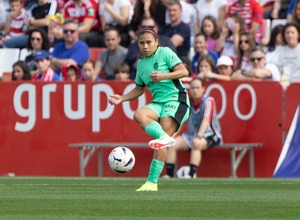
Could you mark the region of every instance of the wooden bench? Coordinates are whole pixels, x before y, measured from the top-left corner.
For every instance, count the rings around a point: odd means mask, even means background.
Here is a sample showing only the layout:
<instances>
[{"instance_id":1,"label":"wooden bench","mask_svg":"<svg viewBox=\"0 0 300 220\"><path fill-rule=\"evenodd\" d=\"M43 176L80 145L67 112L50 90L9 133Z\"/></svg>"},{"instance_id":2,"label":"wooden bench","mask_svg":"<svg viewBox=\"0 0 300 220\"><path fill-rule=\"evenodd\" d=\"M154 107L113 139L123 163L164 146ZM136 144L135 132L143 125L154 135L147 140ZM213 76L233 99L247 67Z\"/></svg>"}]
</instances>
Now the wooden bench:
<instances>
[{"instance_id":1,"label":"wooden bench","mask_svg":"<svg viewBox=\"0 0 300 220\"><path fill-rule=\"evenodd\" d=\"M69 147L76 148L80 149L79 150L80 176L83 177L85 176L85 168L89 162L90 159L96 150L98 150L98 176L102 176L102 147L111 147L126 146L130 148L136 148L134 147L144 148L148 147L148 143L137 143L127 142L129 143L123 142L93 142L87 142L85 143L75 143L69 144ZM249 151L249 169L250 177L253 178L255 177L254 151L254 147L261 147L264 145L260 143L227 143L214 147L214 149L230 149L231 174L231 178L237 178L236 172L239 166L247 151ZM86 156L85 153L86 149L87 151Z\"/></svg>"}]
</instances>

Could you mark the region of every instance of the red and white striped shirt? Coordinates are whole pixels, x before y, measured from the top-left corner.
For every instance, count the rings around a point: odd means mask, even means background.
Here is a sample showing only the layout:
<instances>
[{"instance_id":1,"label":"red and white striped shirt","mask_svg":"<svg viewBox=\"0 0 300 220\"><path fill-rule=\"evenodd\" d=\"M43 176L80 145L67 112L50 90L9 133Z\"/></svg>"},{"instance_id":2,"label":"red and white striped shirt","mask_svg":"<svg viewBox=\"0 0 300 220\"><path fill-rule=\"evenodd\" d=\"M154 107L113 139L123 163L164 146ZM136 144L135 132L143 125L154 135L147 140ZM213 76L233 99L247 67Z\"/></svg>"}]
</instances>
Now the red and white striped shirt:
<instances>
[{"instance_id":1,"label":"red and white striped shirt","mask_svg":"<svg viewBox=\"0 0 300 220\"><path fill-rule=\"evenodd\" d=\"M8 33L11 37L15 37L25 35L26 33L27 32L23 30L23 26L27 23L29 19L29 15L24 11L17 17L13 18L10 24L10 32Z\"/></svg>"}]
</instances>

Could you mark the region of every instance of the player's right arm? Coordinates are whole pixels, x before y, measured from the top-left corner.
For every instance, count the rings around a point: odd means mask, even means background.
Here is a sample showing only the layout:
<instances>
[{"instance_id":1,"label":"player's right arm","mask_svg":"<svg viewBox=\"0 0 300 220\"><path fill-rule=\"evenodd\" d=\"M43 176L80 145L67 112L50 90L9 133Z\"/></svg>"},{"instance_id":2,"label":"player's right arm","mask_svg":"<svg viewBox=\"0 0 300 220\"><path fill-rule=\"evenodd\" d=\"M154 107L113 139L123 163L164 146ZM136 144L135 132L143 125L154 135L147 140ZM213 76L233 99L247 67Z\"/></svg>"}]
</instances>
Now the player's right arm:
<instances>
[{"instance_id":1,"label":"player's right arm","mask_svg":"<svg viewBox=\"0 0 300 220\"><path fill-rule=\"evenodd\" d=\"M143 94L144 92L145 87L140 86L136 85L129 93L122 95L122 96L117 94L111 95L109 99L108 100L110 104L117 105L122 102L127 101L129 101L137 98Z\"/></svg>"}]
</instances>

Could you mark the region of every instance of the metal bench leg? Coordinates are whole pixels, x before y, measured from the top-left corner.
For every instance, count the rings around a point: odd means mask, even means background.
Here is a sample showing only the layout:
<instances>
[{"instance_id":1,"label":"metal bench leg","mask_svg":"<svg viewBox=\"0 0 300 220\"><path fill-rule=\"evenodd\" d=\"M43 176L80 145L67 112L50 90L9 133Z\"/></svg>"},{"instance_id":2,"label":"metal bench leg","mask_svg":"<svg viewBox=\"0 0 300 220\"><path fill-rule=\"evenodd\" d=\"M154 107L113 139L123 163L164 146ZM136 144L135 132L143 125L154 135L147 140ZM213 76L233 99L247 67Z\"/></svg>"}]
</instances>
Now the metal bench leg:
<instances>
[{"instance_id":1,"label":"metal bench leg","mask_svg":"<svg viewBox=\"0 0 300 220\"><path fill-rule=\"evenodd\" d=\"M236 171L235 162L236 158L235 155L236 157L235 153L235 149L233 148L230 149L231 157L231 176L232 178L236 178Z\"/></svg>"},{"instance_id":2,"label":"metal bench leg","mask_svg":"<svg viewBox=\"0 0 300 220\"><path fill-rule=\"evenodd\" d=\"M251 148L249 150L249 169L250 177L253 178L255 177L255 172L254 157L254 150L255 149Z\"/></svg>"},{"instance_id":3,"label":"metal bench leg","mask_svg":"<svg viewBox=\"0 0 300 220\"><path fill-rule=\"evenodd\" d=\"M80 176L83 177L85 176L84 167L84 148L82 147L80 147L79 150L80 167Z\"/></svg>"},{"instance_id":4,"label":"metal bench leg","mask_svg":"<svg viewBox=\"0 0 300 220\"><path fill-rule=\"evenodd\" d=\"M103 174L102 167L102 147L99 147L98 150L98 175L100 178Z\"/></svg>"}]
</instances>

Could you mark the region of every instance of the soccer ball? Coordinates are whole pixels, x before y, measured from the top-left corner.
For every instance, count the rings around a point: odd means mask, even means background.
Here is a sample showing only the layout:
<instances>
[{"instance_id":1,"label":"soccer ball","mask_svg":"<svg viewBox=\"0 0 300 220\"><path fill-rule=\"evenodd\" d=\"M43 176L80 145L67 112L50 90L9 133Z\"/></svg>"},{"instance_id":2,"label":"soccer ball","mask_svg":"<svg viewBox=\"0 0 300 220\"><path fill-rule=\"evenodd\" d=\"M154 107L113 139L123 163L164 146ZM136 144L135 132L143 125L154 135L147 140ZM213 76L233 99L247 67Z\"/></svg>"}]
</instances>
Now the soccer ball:
<instances>
[{"instance_id":1,"label":"soccer ball","mask_svg":"<svg viewBox=\"0 0 300 220\"><path fill-rule=\"evenodd\" d=\"M118 173L126 173L130 171L133 167L135 163L135 157L133 153L129 148L125 147L117 147L113 149L109 155L108 160L109 165L112 170Z\"/></svg>"}]
</instances>

